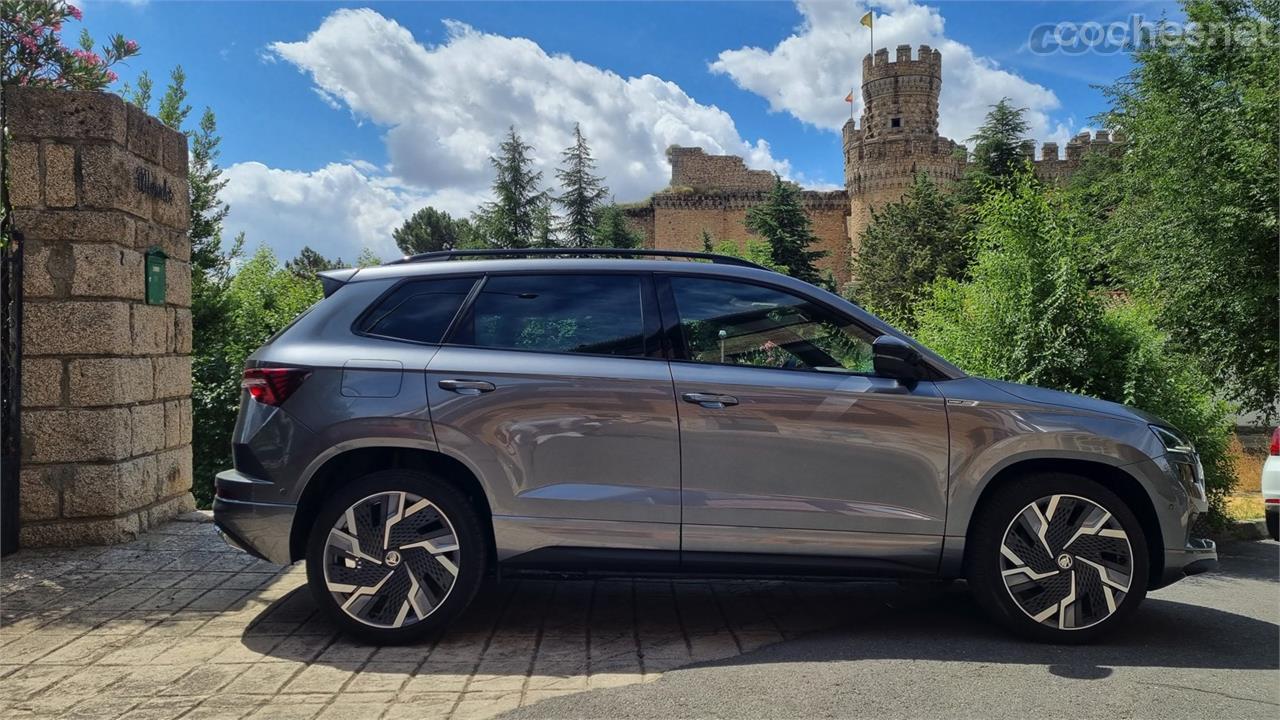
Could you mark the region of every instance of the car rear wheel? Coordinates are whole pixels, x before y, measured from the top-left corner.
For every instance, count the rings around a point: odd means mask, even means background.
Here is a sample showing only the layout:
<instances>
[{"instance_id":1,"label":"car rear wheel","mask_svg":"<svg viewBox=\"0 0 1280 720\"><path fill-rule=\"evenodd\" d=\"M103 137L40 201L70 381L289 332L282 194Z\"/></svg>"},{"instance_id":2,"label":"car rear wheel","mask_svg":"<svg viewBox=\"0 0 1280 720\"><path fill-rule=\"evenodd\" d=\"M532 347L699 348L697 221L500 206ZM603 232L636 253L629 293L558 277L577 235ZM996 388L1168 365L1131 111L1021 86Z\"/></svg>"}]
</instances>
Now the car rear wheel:
<instances>
[{"instance_id":1,"label":"car rear wheel","mask_svg":"<svg viewBox=\"0 0 1280 720\"><path fill-rule=\"evenodd\" d=\"M474 509L458 491L448 483L421 472L402 470L375 471L342 488L318 513L309 538L307 557L308 581L316 601L344 631L364 641L380 644L411 643L446 625L467 607L484 577L488 548Z\"/></svg>"},{"instance_id":2,"label":"car rear wheel","mask_svg":"<svg viewBox=\"0 0 1280 720\"><path fill-rule=\"evenodd\" d=\"M1121 499L1098 482L1070 474L1046 473L1028 477L1001 488L975 515L967 561L970 586L979 605L998 622L1020 635L1041 641L1065 643L1087 642L1111 632L1144 598L1148 583L1148 549L1140 523Z\"/></svg>"}]
</instances>

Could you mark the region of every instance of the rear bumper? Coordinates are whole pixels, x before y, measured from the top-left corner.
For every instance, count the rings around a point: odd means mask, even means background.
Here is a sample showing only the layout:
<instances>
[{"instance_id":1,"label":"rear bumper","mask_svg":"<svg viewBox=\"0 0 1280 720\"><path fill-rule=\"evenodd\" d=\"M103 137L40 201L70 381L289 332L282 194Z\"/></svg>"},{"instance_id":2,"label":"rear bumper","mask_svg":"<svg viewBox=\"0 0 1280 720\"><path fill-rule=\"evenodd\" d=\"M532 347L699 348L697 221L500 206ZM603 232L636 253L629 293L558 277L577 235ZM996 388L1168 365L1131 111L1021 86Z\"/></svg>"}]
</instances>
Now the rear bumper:
<instances>
[{"instance_id":1,"label":"rear bumper","mask_svg":"<svg viewBox=\"0 0 1280 720\"><path fill-rule=\"evenodd\" d=\"M1186 545L1181 549L1166 549L1164 570L1159 587L1166 586L1184 577L1218 569L1218 556L1215 541L1199 538L1189 538Z\"/></svg>"},{"instance_id":2,"label":"rear bumper","mask_svg":"<svg viewBox=\"0 0 1280 720\"><path fill-rule=\"evenodd\" d=\"M231 469L218 474L215 483L217 490L213 505L215 527L227 543L254 556L277 564L286 565L291 563L290 538L296 505L239 499L251 495L256 486L269 484L245 476Z\"/></svg>"}]
</instances>

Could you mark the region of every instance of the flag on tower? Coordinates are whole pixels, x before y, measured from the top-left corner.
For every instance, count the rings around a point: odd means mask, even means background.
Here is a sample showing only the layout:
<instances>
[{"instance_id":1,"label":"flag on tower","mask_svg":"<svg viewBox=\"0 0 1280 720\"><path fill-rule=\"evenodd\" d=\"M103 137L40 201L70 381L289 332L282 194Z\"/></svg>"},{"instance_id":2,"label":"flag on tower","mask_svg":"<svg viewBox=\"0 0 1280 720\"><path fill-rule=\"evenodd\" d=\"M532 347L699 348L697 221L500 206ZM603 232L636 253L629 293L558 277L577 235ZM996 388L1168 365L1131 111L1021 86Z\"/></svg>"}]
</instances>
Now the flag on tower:
<instances>
[{"instance_id":1,"label":"flag on tower","mask_svg":"<svg viewBox=\"0 0 1280 720\"><path fill-rule=\"evenodd\" d=\"M873 13L869 11L870 12L865 13L860 20L860 24L869 28L873 28Z\"/></svg>"},{"instance_id":2,"label":"flag on tower","mask_svg":"<svg viewBox=\"0 0 1280 720\"><path fill-rule=\"evenodd\" d=\"M847 103L853 103L853 91L851 90L847 95L845 99L846 104Z\"/></svg>"}]
</instances>

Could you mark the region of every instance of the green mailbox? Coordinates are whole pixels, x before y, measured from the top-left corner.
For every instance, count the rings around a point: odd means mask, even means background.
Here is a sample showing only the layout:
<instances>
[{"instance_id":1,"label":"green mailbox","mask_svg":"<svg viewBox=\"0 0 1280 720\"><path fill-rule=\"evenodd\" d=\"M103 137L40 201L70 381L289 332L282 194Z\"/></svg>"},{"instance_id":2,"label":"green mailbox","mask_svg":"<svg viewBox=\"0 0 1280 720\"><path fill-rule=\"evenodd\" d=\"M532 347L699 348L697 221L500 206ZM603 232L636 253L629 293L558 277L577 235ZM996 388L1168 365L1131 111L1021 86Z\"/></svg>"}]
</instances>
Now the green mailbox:
<instances>
[{"instance_id":1,"label":"green mailbox","mask_svg":"<svg viewBox=\"0 0 1280 720\"><path fill-rule=\"evenodd\" d=\"M165 304L166 286L166 265L167 255L158 247L153 246L146 251L144 268L145 276L145 294L147 304L156 305L161 305Z\"/></svg>"}]
</instances>

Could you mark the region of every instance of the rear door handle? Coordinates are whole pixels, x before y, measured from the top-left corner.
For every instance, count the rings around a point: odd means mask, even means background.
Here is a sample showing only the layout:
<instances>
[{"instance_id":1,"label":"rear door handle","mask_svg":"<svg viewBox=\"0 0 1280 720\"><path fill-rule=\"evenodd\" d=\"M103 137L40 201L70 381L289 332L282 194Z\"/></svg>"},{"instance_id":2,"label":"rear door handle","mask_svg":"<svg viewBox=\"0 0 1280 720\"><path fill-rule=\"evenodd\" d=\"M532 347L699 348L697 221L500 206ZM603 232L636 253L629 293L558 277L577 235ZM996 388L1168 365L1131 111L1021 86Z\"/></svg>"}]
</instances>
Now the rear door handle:
<instances>
[{"instance_id":1,"label":"rear door handle","mask_svg":"<svg viewBox=\"0 0 1280 720\"><path fill-rule=\"evenodd\" d=\"M476 395L493 391L497 388L493 383L485 381L464 380L458 379L448 379L437 382L440 388L460 394L465 395Z\"/></svg>"},{"instance_id":2,"label":"rear door handle","mask_svg":"<svg viewBox=\"0 0 1280 720\"><path fill-rule=\"evenodd\" d=\"M700 405L707 408L714 409L722 409L728 406L739 405L738 398L728 395L705 393L690 392L682 395L684 401Z\"/></svg>"}]
</instances>

